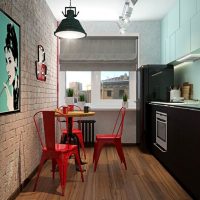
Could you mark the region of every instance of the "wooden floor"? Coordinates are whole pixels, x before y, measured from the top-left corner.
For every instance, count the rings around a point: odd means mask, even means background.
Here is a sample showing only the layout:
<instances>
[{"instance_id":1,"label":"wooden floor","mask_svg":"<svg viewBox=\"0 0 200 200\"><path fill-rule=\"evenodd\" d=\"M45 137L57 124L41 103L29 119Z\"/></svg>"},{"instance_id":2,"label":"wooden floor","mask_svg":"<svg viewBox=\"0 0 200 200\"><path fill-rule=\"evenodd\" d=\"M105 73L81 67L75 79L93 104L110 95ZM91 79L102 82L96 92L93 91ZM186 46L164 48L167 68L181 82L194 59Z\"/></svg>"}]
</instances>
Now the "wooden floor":
<instances>
[{"instance_id":1,"label":"wooden floor","mask_svg":"<svg viewBox=\"0 0 200 200\"><path fill-rule=\"evenodd\" d=\"M67 182L65 192L65 196L60 195L61 189L59 183L59 177L57 171L55 180L52 180L51 175L51 162L46 163L41 174L36 192L32 192L35 177L17 198L17 200L34 200L42 200L46 199L51 200L59 200L63 199L70 200L138 200L142 199L149 200L189 200L191 198L179 185L159 163L152 155L141 153L137 147L124 147L124 151L127 164L127 170L125 170L118 157L114 148L110 147L105 147L102 152L95 174L93 171L92 157L93 151L92 147L87 149L87 158L88 164L85 165L86 172L84 172L84 176L85 182L81 182L80 172L75 172L74 159L70 159L69 163Z\"/></svg>"}]
</instances>

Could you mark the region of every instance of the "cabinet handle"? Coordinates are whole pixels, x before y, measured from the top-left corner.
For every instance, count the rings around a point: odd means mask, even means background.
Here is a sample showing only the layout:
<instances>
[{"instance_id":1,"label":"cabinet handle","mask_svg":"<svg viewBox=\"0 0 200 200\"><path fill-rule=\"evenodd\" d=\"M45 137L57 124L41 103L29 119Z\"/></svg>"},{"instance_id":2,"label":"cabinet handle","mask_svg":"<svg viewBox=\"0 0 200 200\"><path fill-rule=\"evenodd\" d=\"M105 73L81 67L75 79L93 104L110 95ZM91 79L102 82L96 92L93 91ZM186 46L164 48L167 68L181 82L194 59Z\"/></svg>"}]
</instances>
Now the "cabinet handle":
<instances>
[{"instance_id":1,"label":"cabinet handle","mask_svg":"<svg viewBox=\"0 0 200 200\"><path fill-rule=\"evenodd\" d=\"M154 146L158 148L161 152L166 153L168 151L164 150L155 143L153 143Z\"/></svg>"}]
</instances>

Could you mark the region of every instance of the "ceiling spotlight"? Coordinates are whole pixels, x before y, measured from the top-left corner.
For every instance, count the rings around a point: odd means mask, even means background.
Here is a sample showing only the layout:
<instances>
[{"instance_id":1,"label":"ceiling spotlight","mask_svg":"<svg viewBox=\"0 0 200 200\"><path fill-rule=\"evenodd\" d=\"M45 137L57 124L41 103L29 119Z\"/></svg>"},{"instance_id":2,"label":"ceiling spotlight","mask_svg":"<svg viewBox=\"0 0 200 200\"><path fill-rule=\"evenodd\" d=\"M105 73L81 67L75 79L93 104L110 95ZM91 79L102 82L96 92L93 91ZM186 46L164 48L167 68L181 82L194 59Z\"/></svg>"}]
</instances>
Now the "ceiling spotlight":
<instances>
[{"instance_id":1,"label":"ceiling spotlight","mask_svg":"<svg viewBox=\"0 0 200 200\"><path fill-rule=\"evenodd\" d=\"M121 34L125 34L126 29L122 27L121 29L120 27L120 32Z\"/></svg>"},{"instance_id":2,"label":"ceiling spotlight","mask_svg":"<svg viewBox=\"0 0 200 200\"><path fill-rule=\"evenodd\" d=\"M54 33L55 35L56 36L60 38L74 39L86 37L87 35L85 31L78 20L74 18L80 13L78 11L76 14L76 7L72 7L71 4L71 0L70 1L70 5L69 7L65 7L65 12L66 13L62 12L65 18L66 19L63 19Z\"/></svg>"},{"instance_id":3,"label":"ceiling spotlight","mask_svg":"<svg viewBox=\"0 0 200 200\"><path fill-rule=\"evenodd\" d=\"M126 0L123 8L122 15L120 16L119 17L118 25L120 29L120 33L125 33L126 30L130 22L130 18L132 14L133 10L133 9L130 5L130 0ZM138 0L131 0L133 5L135 5L137 1Z\"/></svg>"}]
</instances>

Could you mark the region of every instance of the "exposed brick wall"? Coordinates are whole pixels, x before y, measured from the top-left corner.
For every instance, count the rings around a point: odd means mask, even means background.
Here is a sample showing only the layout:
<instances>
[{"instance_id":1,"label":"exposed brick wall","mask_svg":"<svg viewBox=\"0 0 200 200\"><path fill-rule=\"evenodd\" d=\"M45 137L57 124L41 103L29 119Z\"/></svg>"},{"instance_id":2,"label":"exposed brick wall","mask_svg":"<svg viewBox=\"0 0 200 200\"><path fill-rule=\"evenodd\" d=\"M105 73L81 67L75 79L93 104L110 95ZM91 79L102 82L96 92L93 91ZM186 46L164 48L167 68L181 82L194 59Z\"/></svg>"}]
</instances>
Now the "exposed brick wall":
<instances>
[{"instance_id":1,"label":"exposed brick wall","mask_svg":"<svg viewBox=\"0 0 200 200\"><path fill-rule=\"evenodd\" d=\"M21 112L19 113L4 115L0 115L0 200L4 200L8 198L31 173L39 163L40 155L40 147L33 122L33 116L36 111L47 108L55 108L57 104L57 80L57 58L56 51L57 43L56 38L53 33L55 30L57 25L56 21L47 5L45 0L0 0L0 8L13 18L13 19L21 25ZM47 81L45 82L37 81L35 75L35 60L37 60L37 45L43 45L46 55L46 62L48 69Z\"/></svg>"}]
</instances>

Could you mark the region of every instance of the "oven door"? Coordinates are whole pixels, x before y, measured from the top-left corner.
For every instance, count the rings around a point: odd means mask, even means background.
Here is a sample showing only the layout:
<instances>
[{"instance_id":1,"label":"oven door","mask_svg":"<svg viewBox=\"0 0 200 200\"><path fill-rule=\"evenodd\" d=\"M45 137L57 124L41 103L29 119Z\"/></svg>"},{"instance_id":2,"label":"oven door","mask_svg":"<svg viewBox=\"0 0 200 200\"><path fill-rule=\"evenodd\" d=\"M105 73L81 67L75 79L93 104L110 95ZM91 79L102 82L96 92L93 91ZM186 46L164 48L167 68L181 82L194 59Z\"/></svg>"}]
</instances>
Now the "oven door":
<instances>
[{"instance_id":1,"label":"oven door","mask_svg":"<svg viewBox=\"0 0 200 200\"><path fill-rule=\"evenodd\" d=\"M160 147L165 151L167 151L167 115L166 113L156 112L156 144Z\"/></svg>"}]
</instances>

